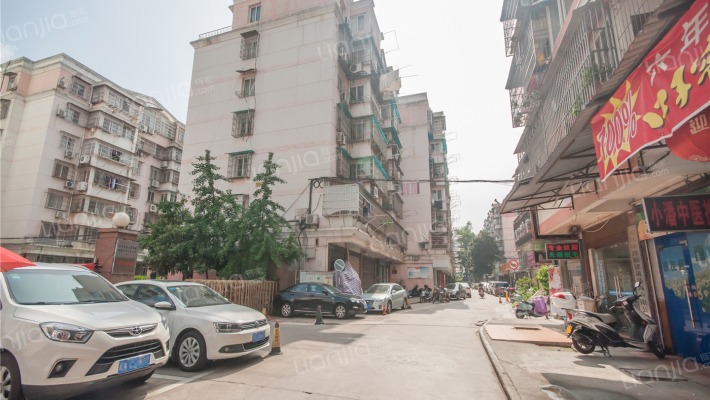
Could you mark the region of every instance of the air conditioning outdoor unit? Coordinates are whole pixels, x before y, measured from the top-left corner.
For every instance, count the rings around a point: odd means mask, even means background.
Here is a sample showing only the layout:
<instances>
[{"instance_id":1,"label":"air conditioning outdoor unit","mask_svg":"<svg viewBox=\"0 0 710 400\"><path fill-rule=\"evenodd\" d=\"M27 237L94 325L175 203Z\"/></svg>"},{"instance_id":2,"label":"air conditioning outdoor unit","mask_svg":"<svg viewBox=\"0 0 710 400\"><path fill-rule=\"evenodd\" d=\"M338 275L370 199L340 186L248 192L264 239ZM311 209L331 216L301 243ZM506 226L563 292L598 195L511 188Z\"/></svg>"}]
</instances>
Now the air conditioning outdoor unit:
<instances>
[{"instance_id":1,"label":"air conditioning outdoor unit","mask_svg":"<svg viewBox=\"0 0 710 400\"><path fill-rule=\"evenodd\" d=\"M17 88L17 84L14 82L8 85L8 90L11 91L15 91Z\"/></svg>"},{"instance_id":2,"label":"air conditioning outdoor unit","mask_svg":"<svg viewBox=\"0 0 710 400\"><path fill-rule=\"evenodd\" d=\"M345 92L341 92L340 97L341 98L341 102L345 103L346 101L347 103L347 96Z\"/></svg>"},{"instance_id":3,"label":"air conditioning outdoor unit","mask_svg":"<svg viewBox=\"0 0 710 400\"><path fill-rule=\"evenodd\" d=\"M86 182L78 182L76 187L79 192L86 192L88 189L88 183Z\"/></svg>"},{"instance_id":4,"label":"air conditioning outdoor unit","mask_svg":"<svg viewBox=\"0 0 710 400\"><path fill-rule=\"evenodd\" d=\"M158 208L157 205L154 204L150 204L150 205L149 209L151 213L156 213L158 212Z\"/></svg>"},{"instance_id":5,"label":"air conditioning outdoor unit","mask_svg":"<svg viewBox=\"0 0 710 400\"><path fill-rule=\"evenodd\" d=\"M59 219L63 219L67 218L67 212L63 211L57 211L55 215L55 218Z\"/></svg>"},{"instance_id":6,"label":"air conditioning outdoor unit","mask_svg":"<svg viewBox=\"0 0 710 400\"><path fill-rule=\"evenodd\" d=\"M351 73L358 73L362 71L362 63L355 63L351 65L350 68Z\"/></svg>"},{"instance_id":7,"label":"air conditioning outdoor unit","mask_svg":"<svg viewBox=\"0 0 710 400\"><path fill-rule=\"evenodd\" d=\"M65 153L65 158L69 158L70 159L74 157L74 152L71 150L66 150Z\"/></svg>"},{"instance_id":8,"label":"air conditioning outdoor unit","mask_svg":"<svg viewBox=\"0 0 710 400\"><path fill-rule=\"evenodd\" d=\"M65 110L63 109L58 109L56 115L60 117L61 118L65 118Z\"/></svg>"},{"instance_id":9,"label":"air conditioning outdoor unit","mask_svg":"<svg viewBox=\"0 0 710 400\"><path fill-rule=\"evenodd\" d=\"M80 158L79 163L82 164L89 164L91 160L91 156L87 155L82 155Z\"/></svg>"},{"instance_id":10,"label":"air conditioning outdoor unit","mask_svg":"<svg viewBox=\"0 0 710 400\"><path fill-rule=\"evenodd\" d=\"M318 226L319 222L319 216L316 214L309 214L307 215L306 216L305 221L307 225L313 225Z\"/></svg>"},{"instance_id":11,"label":"air conditioning outdoor unit","mask_svg":"<svg viewBox=\"0 0 710 400\"><path fill-rule=\"evenodd\" d=\"M428 248L429 242L419 242L419 248L423 250Z\"/></svg>"},{"instance_id":12,"label":"air conditioning outdoor unit","mask_svg":"<svg viewBox=\"0 0 710 400\"><path fill-rule=\"evenodd\" d=\"M162 161L161 164L161 168L168 168L168 161Z\"/></svg>"},{"instance_id":13,"label":"air conditioning outdoor unit","mask_svg":"<svg viewBox=\"0 0 710 400\"><path fill-rule=\"evenodd\" d=\"M339 132L337 136L337 141L339 145L342 145L347 143L347 137L345 133Z\"/></svg>"},{"instance_id":14,"label":"air conditioning outdoor unit","mask_svg":"<svg viewBox=\"0 0 710 400\"><path fill-rule=\"evenodd\" d=\"M379 191L377 187L376 186L372 186L371 194L376 198L380 197L379 196Z\"/></svg>"},{"instance_id":15,"label":"air conditioning outdoor unit","mask_svg":"<svg viewBox=\"0 0 710 400\"><path fill-rule=\"evenodd\" d=\"M57 83L57 87L64 89L66 89L66 83L61 79L59 79Z\"/></svg>"},{"instance_id":16,"label":"air conditioning outdoor unit","mask_svg":"<svg viewBox=\"0 0 710 400\"><path fill-rule=\"evenodd\" d=\"M158 180L152 180L151 185L151 187L155 188L159 187L160 183Z\"/></svg>"},{"instance_id":17,"label":"air conditioning outdoor unit","mask_svg":"<svg viewBox=\"0 0 710 400\"><path fill-rule=\"evenodd\" d=\"M75 187L75 183L72 181L66 181L64 187L66 188L73 189Z\"/></svg>"}]
</instances>

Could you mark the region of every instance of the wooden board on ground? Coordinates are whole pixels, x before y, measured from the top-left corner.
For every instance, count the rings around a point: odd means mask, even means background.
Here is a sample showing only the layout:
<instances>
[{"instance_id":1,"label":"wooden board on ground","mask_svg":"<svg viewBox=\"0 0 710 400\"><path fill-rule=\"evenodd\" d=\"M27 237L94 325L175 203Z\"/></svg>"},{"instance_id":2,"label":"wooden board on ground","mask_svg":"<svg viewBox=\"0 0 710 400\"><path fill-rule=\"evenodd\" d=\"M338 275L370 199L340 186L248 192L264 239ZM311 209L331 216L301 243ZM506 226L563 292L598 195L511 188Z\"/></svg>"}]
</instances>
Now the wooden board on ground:
<instances>
[{"instance_id":1,"label":"wooden board on ground","mask_svg":"<svg viewBox=\"0 0 710 400\"><path fill-rule=\"evenodd\" d=\"M530 329L530 326L518 327L511 325L489 325L485 325L485 330L492 340L508 341L523 342L540 345L567 347L571 345L572 341L563 334L547 328L541 327L535 327L538 329Z\"/></svg>"}]
</instances>

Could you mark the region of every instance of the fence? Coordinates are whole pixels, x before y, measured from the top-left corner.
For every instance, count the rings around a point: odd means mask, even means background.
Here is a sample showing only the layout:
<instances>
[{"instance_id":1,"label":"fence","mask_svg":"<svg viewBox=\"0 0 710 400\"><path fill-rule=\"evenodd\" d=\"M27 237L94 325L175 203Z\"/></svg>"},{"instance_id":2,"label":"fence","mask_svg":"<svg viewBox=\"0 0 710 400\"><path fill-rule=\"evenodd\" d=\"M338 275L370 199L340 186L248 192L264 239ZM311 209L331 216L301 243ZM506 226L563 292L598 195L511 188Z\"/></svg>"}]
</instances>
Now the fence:
<instances>
[{"instance_id":1,"label":"fence","mask_svg":"<svg viewBox=\"0 0 710 400\"><path fill-rule=\"evenodd\" d=\"M272 313L273 309L273 299L278 290L279 283L274 281L232 280L188 280L188 281L202 284L212 289L227 299L232 303L248 307L260 311L261 311L266 301L266 308L268 313Z\"/></svg>"}]
</instances>

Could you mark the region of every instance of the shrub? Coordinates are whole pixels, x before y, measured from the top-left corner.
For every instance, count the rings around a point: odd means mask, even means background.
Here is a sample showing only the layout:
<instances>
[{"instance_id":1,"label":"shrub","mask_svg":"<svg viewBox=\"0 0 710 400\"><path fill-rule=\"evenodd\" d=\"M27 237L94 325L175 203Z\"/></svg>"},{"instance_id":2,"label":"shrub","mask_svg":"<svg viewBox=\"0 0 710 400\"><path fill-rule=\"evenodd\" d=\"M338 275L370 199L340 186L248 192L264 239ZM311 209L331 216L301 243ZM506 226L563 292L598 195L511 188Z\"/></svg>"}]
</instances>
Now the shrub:
<instances>
[{"instance_id":1,"label":"shrub","mask_svg":"<svg viewBox=\"0 0 710 400\"><path fill-rule=\"evenodd\" d=\"M142 276L136 275L135 277L134 275L134 280L146 280L147 278L146 276Z\"/></svg>"}]
</instances>

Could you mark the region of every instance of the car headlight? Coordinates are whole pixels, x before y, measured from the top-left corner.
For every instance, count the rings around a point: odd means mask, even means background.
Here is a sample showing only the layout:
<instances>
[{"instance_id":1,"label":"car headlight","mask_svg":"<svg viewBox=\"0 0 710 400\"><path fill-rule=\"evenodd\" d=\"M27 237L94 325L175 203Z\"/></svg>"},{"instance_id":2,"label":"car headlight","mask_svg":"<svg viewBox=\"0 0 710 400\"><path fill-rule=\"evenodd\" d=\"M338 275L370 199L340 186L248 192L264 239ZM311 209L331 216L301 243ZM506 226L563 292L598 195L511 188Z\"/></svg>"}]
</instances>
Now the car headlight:
<instances>
[{"instance_id":1,"label":"car headlight","mask_svg":"<svg viewBox=\"0 0 710 400\"><path fill-rule=\"evenodd\" d=\"M40 324L41 329L47 337L49 339L54 341L76 343L86 343L93 333L93 331L74 325L56 322L46 322Z\"/></svg>"},{"instance_id":2,"label":"car headlight","mask_svg":"<svg viewBox=\"0 0 710 400\"><path fill-rule=\"evenodd\" d=\"M214 323L215 330L219 333L236 333L241 331L241 326L237 323Z\"/></svg>"},{"instance_id":3,"label":"car headlight","mask_svg":"<svg viewBox=\"0 0 710 400\"><path fill-rule=\"evenodd\" d=\"M386 300L384 299L375 299L375 301L373 302L378 303L382 303Z\"/></svg>"},{"instance_id":4,"label":"car headlight","mask_svg":"<svg viewBox=\"0 0 710 400\"><path fill-rule=\"evenodd\" d=\"M168 325L168 320L166 316L162 315L161 316L161 322L164 328L167 329Z\"/></svg>"},{"instance_id":5,"label":"car headlight","mask_svg":"<svg viewBox=\"0 0 710 400\"><path fill-rule=\"evenodd\" d=\"M361 301L360 299L354 298L350 298L349 301L356 303L360 303Z\"/></svg>"}]
</instances>

